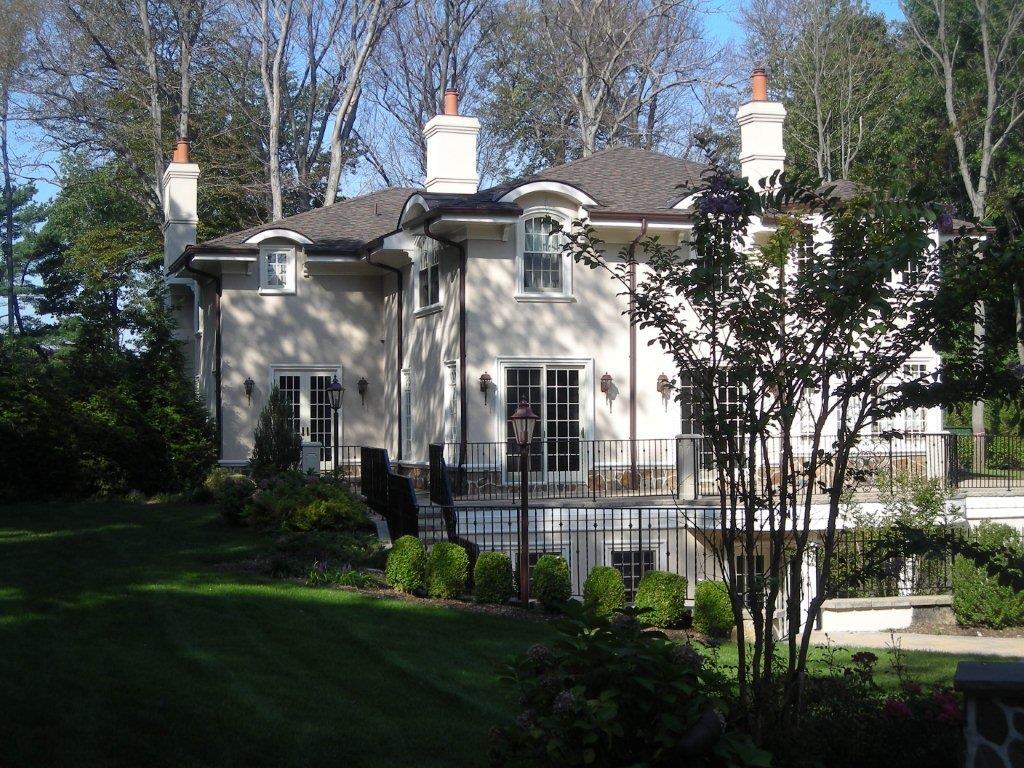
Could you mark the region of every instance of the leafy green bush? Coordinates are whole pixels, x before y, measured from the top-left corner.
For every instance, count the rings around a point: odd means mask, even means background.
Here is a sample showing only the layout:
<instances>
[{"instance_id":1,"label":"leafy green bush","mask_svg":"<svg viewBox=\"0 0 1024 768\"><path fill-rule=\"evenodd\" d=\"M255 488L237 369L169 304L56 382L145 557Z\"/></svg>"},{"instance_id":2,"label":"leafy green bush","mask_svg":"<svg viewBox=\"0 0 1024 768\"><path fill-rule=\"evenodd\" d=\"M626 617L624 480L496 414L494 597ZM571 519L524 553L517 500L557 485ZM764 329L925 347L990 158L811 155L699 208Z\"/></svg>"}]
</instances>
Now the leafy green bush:
<instances>
[{"instance_id":1,"label":"leafy green bush","mask_svg":"<svg viewBox=\"0 0 1024 768\"><path fill-rule=\"evenodd\" d=\"M244 510L256 489L256 484L246 475L218 467L210 472L203 484L203 489L217 506L223 518L231 524L240 524L244 519Z\"/></svg>"},{"instance_id":2,"label":"leafy green bush","mask_svg":"<svg viewBox=\"0 0 1024 768\"><path fill-rule=\"evenodd\" d=\"M556 610L561 609L571 596L571 578L568 563L559 555L546 554L539 558L533 569L533 582L531 592L547 610Z\"/></svg>"},{"instance_id":3,"label":"leafy green bush","mask_svg":"<svg viewBox=\"0 0 1024 768\"><path fill-rule=\"evenodd\" d=\"M642 578L637 588L634 605L638 612L638 618L642 623L659 627L670 627L678 624L684 619L687 588L687 581L685 577L664 571L648 571Z\"/></svg>"},{"instance_id":4,"label":"leafy green bush","mask_svg":"<svg viewBox=\"0 0 1024 768\"><path fill-rule=\"evenodd\" d=\"M426 569L427 557L423 543L415 537L408 535L400 538L394 542L392 549L388 556L385 571L385 577L389 585L398 591L411 593L423 590L426 584Z\"/></svg>"},{"instance_id":5,"label":"leafy green bush","mask_svg":"<svg viewBox=\"0 0 1024 768\"><path fill-rule=\"evenodd\" d=\"M660 633L641 630L637 622L624 613L607 620L598 620L592 627L580 621L562 621L558 638L550 645L535 645L512 662L505 679L515 686L521 710L512 724L492 730L490 765L523 768L562 768L566 766L645 766L649 768L770 766L770 755L758 749L730 717L732 696L726 676L703 662L701 655L693 646L675 644Z\"/></svg>"},{"instance_id":6,"label":"leafy green bush","mask_svg":"<svg viewBox=\"0 0 1024 768\"><path fill-rule=\"evenodd\" d=\"M713 580L707 580L698 583L695 590L693 614L693 627L699 632L711 637L728 637L734 625L734 620L728 590L724 583Z\"/></svg>"},{"instance_id":7,"label":"leafy green bush","mask_svg":"<svg viewBox=\"0 0 1024 768\"><path fill-rule=\"evenodd\" d=\"M454 598L459 596L465 591L468 574L469 558L464 548L452 542L442 541L432 546L427 559L427 583L428 593L431 597L446 598Z\"/></svg>"},{"instance_id":8,"label":"leafy green bush","mask_svg":"<svg viewBox=\"0 0 1024 768\"><path fill-rule=\"evenodd\" d=\"M585 608L593 615L600 617L607 617L625 606L626 591L624 582L620 572L614 568L606 566L598 566L592 569L585 582L583 592Z\"/></svg>"},{"instance_id":9,"label":"leafy green bush","mask_svg":"<svg viewBox=\"0 0 1024 768\"><path fill-rule=\"evenodd\" d=\"M507 603L514 593L513 574L511 559L507 554L491 551L481 553L478 557L473 571L474 585L474 595L479 602L502 604Z\"/></svg>"},{"instance_id":10,"label":"leafy green bush","mask_svg":"<svg viewBox=\"0 0 1024 768\"><path fill-rule=\"evenodd\" d=\"M307 585L316 586L334 584L362 589L369 589L377 586L376 580L369 574L349 568L332 567L325 561L317 560L307 574Z\"/></svg>"},{"instance_id":11,"label":"leafy green bush","mask_svg":"<svg viewBox=\"0 0 1024 768\"><path fill-rule=\"evenodd\" d=\"M988 468L998 470L1019 470L1024 469L1024 438L1018 437L1005 437L995 436L988 439L986 449L986 463Z\"/></svg>"},{"instance_id":12,"label":"leafy green bush","mask_svg":"<svg viewBox=\"0 0 1024 768\"><path fill-rule=\"evenodd\" d=\"M260 414L254 434L254 443L250 463L254 476L259 478L271 476L297 468L301 460L301 436L293 429L291 404L276 385L272 390L265 405Z\"/></svg>"},{"instance_id":13,"label":"leafy green bush","mask_svg":"<svg viewBox=\"0 0 1024 768\"><path fill-rule=\"evenodd\" d=\"M257 527L299 531L326 530L356 530L370 527L366 505L342 482L330 477L320 477L293 471L260 480L259 486L244 511L251 523Z\"/></svg>"},{"instance_id":14,"label":"leafy green bush","mask_svg":"<svg viewBox=\"0 0 1024 768\"><path fill-rule=\"evenodd\" d=\"M306 532L286 532L275 541L269 564L271 575L278 577L293 577L307 575L310 562L317 562L335 564L342 569L359 567L380 567L384 566L383 549L377 535L359 532L310 531Z\"/></svg>"},{"instance_id":15,"label":"leafy green bush","mask_svg":"<svg viewBox=\"0 0 1024 768\"><path fill-rule=\"evenodd\" d=\"M955 558L952 575L953 593L952 607L958 623L963 626L984 626L998 628L1024 625L1024 592L1015 592L1012 587L1000 585L996 577L989 574L986 569L960 555ZM1024 537L1013 528L1005 524L984 522L977 529L975 533L977 543L985 548L1009 547L1016 550L1018 556L1024 557Z\"/></svg>"}]
</instances>

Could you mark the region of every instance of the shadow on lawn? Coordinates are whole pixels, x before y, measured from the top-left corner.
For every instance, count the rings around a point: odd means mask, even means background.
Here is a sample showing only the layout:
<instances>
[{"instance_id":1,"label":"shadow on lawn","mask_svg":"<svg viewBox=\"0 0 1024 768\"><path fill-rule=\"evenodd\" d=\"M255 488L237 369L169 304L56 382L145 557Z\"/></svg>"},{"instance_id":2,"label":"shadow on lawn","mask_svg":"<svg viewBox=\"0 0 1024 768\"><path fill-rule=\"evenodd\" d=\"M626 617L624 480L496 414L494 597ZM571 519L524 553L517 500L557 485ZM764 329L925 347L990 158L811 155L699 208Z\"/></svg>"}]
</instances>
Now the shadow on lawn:
<instances>
[{"instance_id":1,"label":"shadow on lawn","mask_svg":"<svg viewBox=\"0 0 1024 768\"><path fill-rule=\"evenodd\" d=\"M330 590L314 590L290 583L254 581L212 569L209 564L252 555L262 544L250 532L225 529L203 509L142 507L109 509L77 505L80 515L50 511L49 526L40 518L30 525L35 532L60 531L64 536L0 539L0 648L0 693L9 713L0 720L0 765L284 766L322 764L354 766L479 765L486 762L486 731L509 714L511 704L495 681L503 658L545 635L543 626ZM29 528L9 508L0 510L0 530Z\"/></svg>"}]
</instances>

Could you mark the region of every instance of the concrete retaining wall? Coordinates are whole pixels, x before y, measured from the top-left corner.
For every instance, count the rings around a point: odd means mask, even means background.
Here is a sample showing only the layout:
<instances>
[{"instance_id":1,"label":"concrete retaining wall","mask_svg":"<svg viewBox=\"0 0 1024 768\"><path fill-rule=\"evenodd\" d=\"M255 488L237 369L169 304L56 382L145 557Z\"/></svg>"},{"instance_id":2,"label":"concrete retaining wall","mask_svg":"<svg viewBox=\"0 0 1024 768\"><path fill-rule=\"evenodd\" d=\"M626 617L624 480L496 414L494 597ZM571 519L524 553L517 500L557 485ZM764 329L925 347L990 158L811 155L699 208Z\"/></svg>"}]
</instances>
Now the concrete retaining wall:
<instances>
[{"instance_id":1,"label":"concrete retaining wall","mask_svg":"<svg viewBox=\"0 0 1024 768\"><path fill-rule=\"evenodd\" d=\"M821 630L834 632L881 631L892 629L904 629L919 621L937 621L954 623L950 595L927 595L871 598L853 598L833 599L826 602L821 611Z\"/></svg>"}]
</instances>

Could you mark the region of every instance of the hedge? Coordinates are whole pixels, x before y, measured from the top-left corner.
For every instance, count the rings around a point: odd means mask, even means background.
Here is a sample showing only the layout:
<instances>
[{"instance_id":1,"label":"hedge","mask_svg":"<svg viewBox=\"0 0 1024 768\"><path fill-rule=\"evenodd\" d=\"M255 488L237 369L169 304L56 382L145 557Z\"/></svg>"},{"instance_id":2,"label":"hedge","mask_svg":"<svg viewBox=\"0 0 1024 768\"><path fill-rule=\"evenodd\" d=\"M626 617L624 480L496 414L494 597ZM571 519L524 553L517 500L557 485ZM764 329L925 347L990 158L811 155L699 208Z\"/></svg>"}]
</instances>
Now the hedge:
<instances>
[{"instance_id":1,"label":"hedge","mask_svg":"<svg viewBox=\"0 0 1024 768\"><path fill-rule=\"evenodd\" d=\"M398 591L411 593L424 589L426 584L426 553L423 544L417 538L407 535L396 540L388 556L385 571L385 576L388 584Z\"/></svg>"},{"instance_id":2,"label":"hedge","mask_svg":"<svg viewBox=\"0 0 1024 768\"><path fill-rule=\"evenodd\" d=\"M1000 585L995 577L989 575L986 569L961 556L957 556L954 562L952 575L953 595L952 608L958 623L963 626L982 626L996 628L1024 626L1024 593L1015 592L1011 587ZM978 526L976 533L978 543L983 546L995 548L1013 545L1024 558L1024 537L1010 525L985 522Z\"/></svg>"},{"instance_id":3,"label":"hedge","mask_svg":"<svg viewBox=\"0 0 1024 768\"><path fill-rule=\"evenodd\" d=\"M427 561L427 583L428 593L431 597L446 598L458 597L465 591L468 574L469 558L464 548L452 542L442 541L432 546Z\"/></svg>"},{"instance_id":4,"label":"hedge","mask_svg":"<svg viewBox=\"0 0 1024 768\"><path fill-rule=\"evenodd\" d=\"M697 584L695 592L693 615L693 627L701 633L711 637L727 637L731 632L734 622L730 599L726 585L719 581L707 580Z\"/></svg>"},{"instance_id":5,"label":"hedge","mask_svg":"<svg viewBox=\"0 0 1024 768\"><path fill-rule=\"evenodd\" d=\"M513 576L513 570L510 557L506 554L498 552L488 551L480 554L475 565L473 573L474 583L474 594L477 600L484 603L491 603L502 604L507 603L514 593Z\"/></svg>"},{"instance_id":6,"label":"hedge","mask_svg":"<svg viewBox=\"0 0 1024 768\"><path fill-rule=\"evenodd\" d=\"M590 573L585 581L583 593L585 606L588 612L595 616L608 617L618 610L624 607L626 599L626 588L621 574L616 568L605 566L597 566Z\"/></svg>"},{"instance_id":7,"label":"hedge","mask_svg":"<svg viewBox=\"0 0 1024 768\"><path fill-rule=\"evenodd\" d=\"M649 571L642 578L637 588L634 604L639 613L638 618L642 623L659 627L668 627L679 624L684 617L687 588L687 581L685 577L664 571Z\"/></svg>"},{"instance_id":8,"label":"hedge","mask_svg":"<svg viewBox=\"0 0 1024 768\"><path fill-rule=\"evenodd\" d=\"M532 593L547 610L558 610L571 598L571 579L568 564L565 559L558 555L547 554L540 557L533 569L533 578Z\"/></svg>"}]
</instances>

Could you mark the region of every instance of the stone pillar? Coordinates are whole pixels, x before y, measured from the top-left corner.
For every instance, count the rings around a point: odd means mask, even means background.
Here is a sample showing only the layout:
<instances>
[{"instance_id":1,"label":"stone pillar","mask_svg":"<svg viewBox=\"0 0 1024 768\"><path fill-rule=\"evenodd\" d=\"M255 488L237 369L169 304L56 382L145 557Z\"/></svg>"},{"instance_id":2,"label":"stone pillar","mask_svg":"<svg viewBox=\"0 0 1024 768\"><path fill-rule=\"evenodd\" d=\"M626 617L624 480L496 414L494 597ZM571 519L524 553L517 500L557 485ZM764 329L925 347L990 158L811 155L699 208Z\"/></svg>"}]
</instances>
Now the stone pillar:
<instances>
[{"instance_id":1,"label":"stone pillar","mask_svg":"<svg viewBox=\"0 0 1024 768\"><path fill-rule=\"evenodd\" d=\"M699 494L699 479L697 470L696 453L700 445L700 435L679 435L676 439L676 467L677 499L682 500L690 500L697 499Z\"/></svg>"},{"instance_id":2,"label":"stone pillar","mask_svg":"<svg viewBox=\"0 0 1024 768\"><path fill-rule=\"evenodd\" d=\"M1024 662L959 662L954 680L955 689L964 694L966 703L965 737L966 749L965 768L1018 768L1024 765Z\"/></svg>"},{"instance_id":3,"label":"stone pillar","mask_svg":"<svg viewBox=\"0 0 1024 768\"><path fill-rule=\"evenodd\" d=\"M320 442L313 441L309 442L302 442L302 449L300 469L304 472L320 473L320 455L322 446Z\"/></svg>"}]
</instances>

